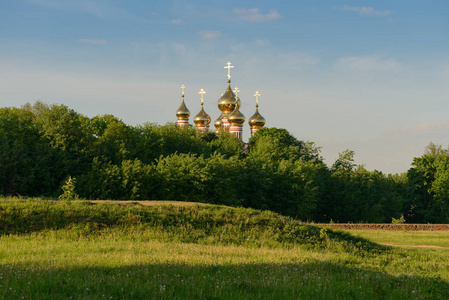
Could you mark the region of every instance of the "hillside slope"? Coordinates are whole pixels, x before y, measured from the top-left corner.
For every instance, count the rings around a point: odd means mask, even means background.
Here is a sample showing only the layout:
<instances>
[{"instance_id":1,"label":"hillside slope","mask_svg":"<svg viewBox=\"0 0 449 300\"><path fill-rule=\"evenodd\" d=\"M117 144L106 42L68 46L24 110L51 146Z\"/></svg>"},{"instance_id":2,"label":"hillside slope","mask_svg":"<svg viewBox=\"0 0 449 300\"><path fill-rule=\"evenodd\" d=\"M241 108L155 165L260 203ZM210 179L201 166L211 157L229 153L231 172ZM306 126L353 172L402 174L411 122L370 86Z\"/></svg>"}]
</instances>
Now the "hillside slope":
<instances>
[{"instance_id":1,"label":"hillside slope","mask_svg":"<svg viewBox=\"0 0 449 300\"><path fill-rule=\"evenodd\" d=\"M143 205L136 202L115 202L114 206L110 202L68 201L29 200L5 199L0 201L0 234L22 234L47 230L68 229L76 233L85 234L98 234L108 228L121 228L125 230L148 230L153 231L158 239L193 243L276 247L290 247L294 245L304 245L308 247L318 247L333 248L348 251L368 250L377 252L389 249L364 239L352 236L348 234L314 226L272 212L245 208L237 208L215 205L182 205L178 203L155 205ZM146 204L156 204L152 202Z\"/></svg>"}]
</instances>

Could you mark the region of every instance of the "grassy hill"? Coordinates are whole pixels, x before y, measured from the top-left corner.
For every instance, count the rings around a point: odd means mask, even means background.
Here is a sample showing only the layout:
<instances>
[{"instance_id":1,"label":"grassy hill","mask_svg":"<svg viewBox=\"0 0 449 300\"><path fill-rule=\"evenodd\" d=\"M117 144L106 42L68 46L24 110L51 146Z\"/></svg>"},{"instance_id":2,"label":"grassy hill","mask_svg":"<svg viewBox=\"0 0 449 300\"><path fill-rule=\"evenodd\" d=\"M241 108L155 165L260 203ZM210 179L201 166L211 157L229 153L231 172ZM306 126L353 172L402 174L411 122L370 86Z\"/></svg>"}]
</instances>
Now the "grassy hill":
<instances>
[{"instance_id":1,"label":"grassy hill","mask_svg":"<svg viewBox=\"0 0 449 300\"><path fill-rule=\"evenodd\" d=\"M269 211L263 211L245 208L238 208L216 205L205 205L181 202L163 202L158 206L156 201L145 202L103 201L52 201L36 200L5 200L0 203L0 228L4 234L21 234L48 230L67 229L74 233L85 234L98 234L102 231L109 228L119 228L123 230L141 230L152 231L159 239L192 243L230 245L241 245L255 247L291 247L295 245L301 245L310 247L343 248L349 251L359 250L382 251L388 249L361 238L357 238L339 231L316 227Z\"/></svg>"}]
</instances>

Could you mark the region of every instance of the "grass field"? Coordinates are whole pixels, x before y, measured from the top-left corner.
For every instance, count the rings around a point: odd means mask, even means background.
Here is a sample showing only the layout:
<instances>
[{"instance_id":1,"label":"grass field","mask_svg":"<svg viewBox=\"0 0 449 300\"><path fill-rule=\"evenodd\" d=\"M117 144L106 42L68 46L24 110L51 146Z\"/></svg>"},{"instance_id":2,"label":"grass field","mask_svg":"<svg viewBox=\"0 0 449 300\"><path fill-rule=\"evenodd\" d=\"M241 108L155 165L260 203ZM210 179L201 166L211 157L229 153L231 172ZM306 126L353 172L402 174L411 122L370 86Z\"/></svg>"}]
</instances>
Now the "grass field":
<instances>
[{"instance_id":1,"label":"grass field","mask_svg":"<svg viewBox=\"0 0 449 300\"><path fill-rule=\"evenodd\" d=\"M319 229L269 212L213 206L176 206L170 205L147 207L139 205L118 205L35 201L0 200L0 271L0 299L252 299L449 299L449 248L408 248L379 246L369 241L446 246L445 241L449 236L449 232L393 232L351 231L351 235L336 231Z\"/></svg>"}]
</instances>

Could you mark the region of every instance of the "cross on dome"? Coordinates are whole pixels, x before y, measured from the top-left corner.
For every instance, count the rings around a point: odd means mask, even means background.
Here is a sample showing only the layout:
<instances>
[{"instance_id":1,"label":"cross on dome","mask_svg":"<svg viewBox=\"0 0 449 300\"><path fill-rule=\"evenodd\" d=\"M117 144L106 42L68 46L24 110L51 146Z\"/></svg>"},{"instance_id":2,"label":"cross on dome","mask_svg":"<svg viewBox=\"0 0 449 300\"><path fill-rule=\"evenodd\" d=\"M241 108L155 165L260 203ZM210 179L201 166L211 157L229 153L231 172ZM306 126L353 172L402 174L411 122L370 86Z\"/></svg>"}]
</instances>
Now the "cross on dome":
<instances>
[{"instance_id":1,"label":"cross on dome","mask_svg":"<svg viewBox=\"0 0 449 300\"><path fill-rule=\"evenodd\" d=\"M238 97L238 93L240 92L239 88L236 86L234 90L234 92L236 96L237 97Z\"/></svg>"},{"instance_id":2,"label":"cross on dome","mask_svg":"<svg viewBox=\"0 0 449 300\"><path fill-rule=\"evenodd\" d=\"M260 91L256 91L254 95L252 95L256 97L256 104L259 104L259 99L258 101L259 96L260 96L262 95L258 92Z\"/></svg>"},{"instance_id":3,"label":"cross on dome","mask_svg":"<svg viewBox=\"0 0 449 300\"><path fill-rule=\"evenodd\" d=\"M182 95L184 95L184 91L186 87L185 86L183 83L180 88L181 88L182 92Z\"/></svg>"},{"instance_id":4,"label":"cross on dome","mask_svg":"<svg viewBox=\"0 0 449 300\"><path fill-rule=\"evenodd\" d=\"M198 92L201 96L201 102L203 105L204 101L204 95L206 92L203 88Z\"/></svg>"},{"instance_id":5,"label":"cross on dome","mask_svg":"<svg viewBox=\"0 0 449 300\"><path fill-rule=\"evenodd\" d=\"M228 75L227 73L228 79L229 81L231 77L230 72L232 68L234 68L234 66L232 66L231 62L229 61L228 60L227 64L228 65L223 68L228 69Z\"/></svg>"}]
</instances>

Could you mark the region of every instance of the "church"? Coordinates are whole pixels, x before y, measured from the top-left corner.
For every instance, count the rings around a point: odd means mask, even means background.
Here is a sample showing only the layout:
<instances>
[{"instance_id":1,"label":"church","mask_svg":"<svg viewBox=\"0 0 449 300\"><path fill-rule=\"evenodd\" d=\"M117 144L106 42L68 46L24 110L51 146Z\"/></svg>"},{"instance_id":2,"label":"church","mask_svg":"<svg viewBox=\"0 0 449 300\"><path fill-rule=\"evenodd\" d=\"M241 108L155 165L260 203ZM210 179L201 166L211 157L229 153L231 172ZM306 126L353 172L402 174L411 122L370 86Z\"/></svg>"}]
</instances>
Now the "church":
<instances>
[{"instance_id":1,"label":"church","mask_svg":"<svg viewBox=\"0 0 449 300\"><path fill-rule=\"evenodd\" d=\"M241 105L241 101L238 97L239 89L236 87L233 91L231 87L231 69L234 67L229 60L224 68L227 69L228 84L225 92L218 98L218 108L221 113L214 123L217 133L222 130L227 131L235 135L237 139L242 139L245 117L240 111ZM199 93L201 97L201 111L194 117L193 121L197 130L201 132L208 132L210 127L211 117L203 110L205 89L201 89ZM256 99L256 107L255 112L248 122L251 129L251 136L255 134L257 130L265 126L266 121L262 115L261 116L258 110L260 92L256 91L254 95ZM184 100L184 92L185 86L181 85L182 95L182 102L176 113L178 126L181 127L189 123L190 112L187 107Z\"/></svg>"}]
</instances>

